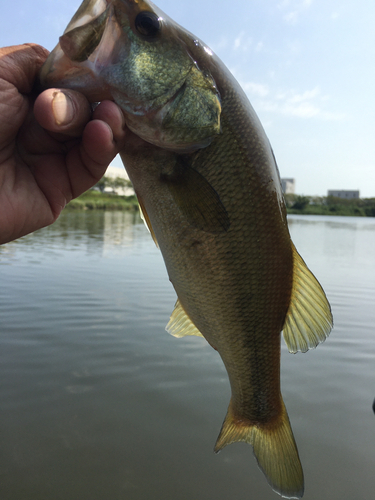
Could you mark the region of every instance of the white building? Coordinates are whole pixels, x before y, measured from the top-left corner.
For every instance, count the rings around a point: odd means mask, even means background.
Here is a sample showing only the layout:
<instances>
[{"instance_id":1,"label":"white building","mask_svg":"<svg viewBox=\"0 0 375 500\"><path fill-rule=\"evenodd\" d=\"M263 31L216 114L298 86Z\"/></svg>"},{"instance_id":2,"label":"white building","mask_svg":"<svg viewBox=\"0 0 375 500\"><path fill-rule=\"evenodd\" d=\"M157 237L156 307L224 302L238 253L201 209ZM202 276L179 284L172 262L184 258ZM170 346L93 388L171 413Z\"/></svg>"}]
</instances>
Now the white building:
<instances>
[{"instance_id":1,"label":"white building","mask_svg":"<svg viewBox=\"0 0 375 500\"><path fill-rule=\"evenodd\" d=\"M129 180L129 178L126 171L124 167L119 168L119 167L114 166L110 165L107 169L106 173L105 174L106 177L116 178L119 177L124 179Z\"/></svg>"},{"instance_id":2,"label":"white building","mask_svg":"<svg viewBox=\"0 0 375 500\"><path fill-rule=\"evenodd\" d=\"M358 190L328 190L328 196L330 196L345 199L359 199L360 195L360 191Z\"/></svg>"},{"instance_id":3,"label":"white building","mask_svg":"<svg viewBox=\"0 0 375 500\"><path fill-rule=\"evenodd\" d=\"M284 194L294 194L295 192L295 179L293 178L282 178L281 180L282 190Z\"/></svg>"},{"instance_id":4,"label":"white building","mask_svg":"<svg viewBox=\"0 0 375 500\"><path fill-rule=\"evenodd\" d=\"M108 177L112 179L120 178L129 181L128 175L124 167L119 168L111 165L107 169L106 174L105 172L105 177ZM135 194L133 189L130 185L129 187L121 188L123 187L116 188L116 194L123 196L130 196ZM107 186L103 192L114 192L113 188Z\"/></svg>"}]
</instances>

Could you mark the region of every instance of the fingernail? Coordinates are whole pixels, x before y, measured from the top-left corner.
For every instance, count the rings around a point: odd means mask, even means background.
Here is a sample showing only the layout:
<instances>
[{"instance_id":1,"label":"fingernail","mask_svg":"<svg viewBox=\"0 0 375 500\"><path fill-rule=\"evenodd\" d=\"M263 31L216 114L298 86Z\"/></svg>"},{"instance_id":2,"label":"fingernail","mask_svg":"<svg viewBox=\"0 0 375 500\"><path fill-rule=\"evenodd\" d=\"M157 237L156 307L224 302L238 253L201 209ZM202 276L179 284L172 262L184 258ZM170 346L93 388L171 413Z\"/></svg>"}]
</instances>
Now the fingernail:
<instances>
[{"instance_id":1,"label":"fingernail","mask_svg":"<svg viewBox=\"0 0 375 500\"><path fill-rule=\"evenodd\" d=\"M60 91L56 92L52 101L52 108L56 124L60 126L69 124L72 120L74 115L74 111L73 104L69 96Z\"/></svg>"}]
</instances>

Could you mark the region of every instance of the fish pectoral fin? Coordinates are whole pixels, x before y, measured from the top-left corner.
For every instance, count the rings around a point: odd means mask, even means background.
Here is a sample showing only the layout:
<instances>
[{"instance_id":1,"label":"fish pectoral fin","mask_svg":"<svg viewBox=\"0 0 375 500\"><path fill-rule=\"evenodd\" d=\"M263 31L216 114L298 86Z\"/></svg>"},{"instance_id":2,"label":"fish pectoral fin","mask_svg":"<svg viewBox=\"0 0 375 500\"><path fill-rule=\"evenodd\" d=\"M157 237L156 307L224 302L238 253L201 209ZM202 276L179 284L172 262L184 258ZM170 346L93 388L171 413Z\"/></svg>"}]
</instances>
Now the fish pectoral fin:
<instances>
[{"instance_id":1,"label":"fish pectoral fin","mask_svg":"<svg viewBox=\"0 0 375 500\"><path fill-rule=\"evenodd\" d=\"M140 216L151 235L157 247L159 248L159 246L153 229L151 224L150 219L146 210L142 199L137 195L138 203L139 204Z\"/></svg>"},{"instance_id":2,"label":"fish pectoral fin","mask_svg":"<svg viewBox=\"0 0 375 500\"><path fill-rule=\"evenodd\" d=\"M204 337L199 330L198 330L180 304L179 300L177 300L174 310L166 327L166 331L172 335L179 338L190 335Z\"/></svg>"},{"instance_id":3,"label":"fish pectoral fin","mask_svg":"<svg viewBox=\"0 0 375 500\"><path fill-rule=\"evenodd\" d=\"M244 419L236 418L233 411L231 402L214 450L216 453L229 444L236 442L246 442L252 445L258 465L265 475L271 487L280 495L287 498L302 498L304 491L304 478L297 448L284 403L282 402L282 410L277 420L267 424L247 424Z\"/></svg>"},{"instance_id":4,"label":"fish pectoral fin","mask_svg":"<svg viewBox=\"0 0 375 500\"><path fill-rule=\"evenodd\" d=\"M181 156L178 156L173 174L161 174L161 181L167 184L168 188L171 193L176 204L191 225L201 230L212 233L217 233L229 231L230 223L229 216L218 194L208 181L200 173L190 166L189 162Z\"/></svg>"},{"instance_id":5,"label":"fish pectoral fin","mask_svg":"<svg viewBox=\"0 0 375 500\"><path fill-rule=\"evenodd\" d=\"M293 266L293 283L290 304L283 329L283 336L288 348L291 353L296 353L297 351L306 352L309 348L314 348L327 338L333 326L333 320L330 306L326 296L321 286L315 277L311 272L293 245L292 244L294 265Z\"/></svg>"}]
</instances>

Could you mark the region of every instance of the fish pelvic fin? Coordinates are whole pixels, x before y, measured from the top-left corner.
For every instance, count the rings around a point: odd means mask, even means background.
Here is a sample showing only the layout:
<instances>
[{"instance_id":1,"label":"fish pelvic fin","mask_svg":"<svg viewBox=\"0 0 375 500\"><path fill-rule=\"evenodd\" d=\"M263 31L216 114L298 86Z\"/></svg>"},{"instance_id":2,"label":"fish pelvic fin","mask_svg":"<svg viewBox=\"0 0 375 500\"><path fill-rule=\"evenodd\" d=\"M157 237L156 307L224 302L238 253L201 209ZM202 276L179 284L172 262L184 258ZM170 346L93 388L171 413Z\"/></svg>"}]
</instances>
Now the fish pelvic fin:
<instances>
[{"instance_id":1,"label":"fish pelvic fin","mask_svg":"<svg viewBox=\"0 0 375 500\"><path fill-rule=\"evenodd\" d=\"M286 498L302 498L304 491L304 478L297 448L284 403L282 402L282 412L277 419L270 423L264 424L253 424L235 417L231 402L214 450L216 453L231 443L242 441L252 445L258 465L265 475L268 482L275 492Z\"/></svg>"},{"instance_id":2,"label":"fish pelvic fin","mask_svg":"<svg viewBox=\"0 0 375 500\"><path fill-rule=\"evenodd\" d=\"M155 244L158 249L159 247L155 234L155 233L152 227L151 222L145 207L143 200L137 195L138 202L139 206L140 216L146 227L150 233Z\"/></svg>"},{"instance_id":3,"label":"fish pelvic fin","mask_svg":"<svg viewBox=\"0 0 375 500\"><path fill-rule=\"evenodd\" d=\"M311 272L293 245L292 244L294 265L293 266L293 283L290 304L283 329L283 333L284 339L288 348L291 353L295 353L298 351L305 352L323 342L328 336L333 326L333 320L330 306L326 296L321 286L315 277Z\"/></svg>"},{"instance_id":4,"label":"fish pelvic fin","mask_svg":"<svg viewBox=\"0 0 375 500\"><path fill-rule=\"evenodd\" d=\"M190 335L204 337L201 333L196 327L187 314L181 305L179 300L177 300L174 310L166 327L167 332L176 337L179 338Z\"/></svg>"}]
</instances>

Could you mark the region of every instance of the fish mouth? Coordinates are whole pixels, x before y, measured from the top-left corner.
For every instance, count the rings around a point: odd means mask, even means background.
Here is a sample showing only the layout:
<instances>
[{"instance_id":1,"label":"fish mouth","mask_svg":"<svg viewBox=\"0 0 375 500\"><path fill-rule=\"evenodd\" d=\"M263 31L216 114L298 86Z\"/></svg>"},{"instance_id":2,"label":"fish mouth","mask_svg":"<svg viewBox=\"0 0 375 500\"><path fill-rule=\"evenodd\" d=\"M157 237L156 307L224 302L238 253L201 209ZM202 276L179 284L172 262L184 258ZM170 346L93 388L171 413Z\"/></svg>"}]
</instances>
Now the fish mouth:
<instances>
[{"instance_id":1,"label":"fish mouth","mask_svg":"<svg viewBox=\"0 0 375 500\"><path fill-rule=\"evenodd\" d=\"M99 102L105 99L120 100L123 107L136 114L144 114L149 111L156 99L163 99L163 95L155 95L152 100L139 102L133 97L128 99L127 93L119 78L115 81L109 76L114 73L114 66L120 68L122 63L129 57L132 42L129 34L134 28L134 21L138 13L155 9L160 17L163 13L152 4L138 0L84 0L65 30L58 43L49 55L39 73L39 87L42 89L59 87L72 89L80 92L86 96L90 102Z\"/></svg>"},{"instance_id":2,"label":"fish mouth","mask_svg":"<svg viewBox=\"0 0 375 500\"><path fill-rule=\"evenodd\" d=\"M69 88L81 92L92 102L97 102L106 99L112 99L111 91L103 76L106 69L122 58L126 57L129 43L116 18L114 2L103 0L86 0L82 4L66 28L57 45L50 54L41 69L39 76L40 84L43 89L56 87Z\"/></svg>"}]
</instances>

